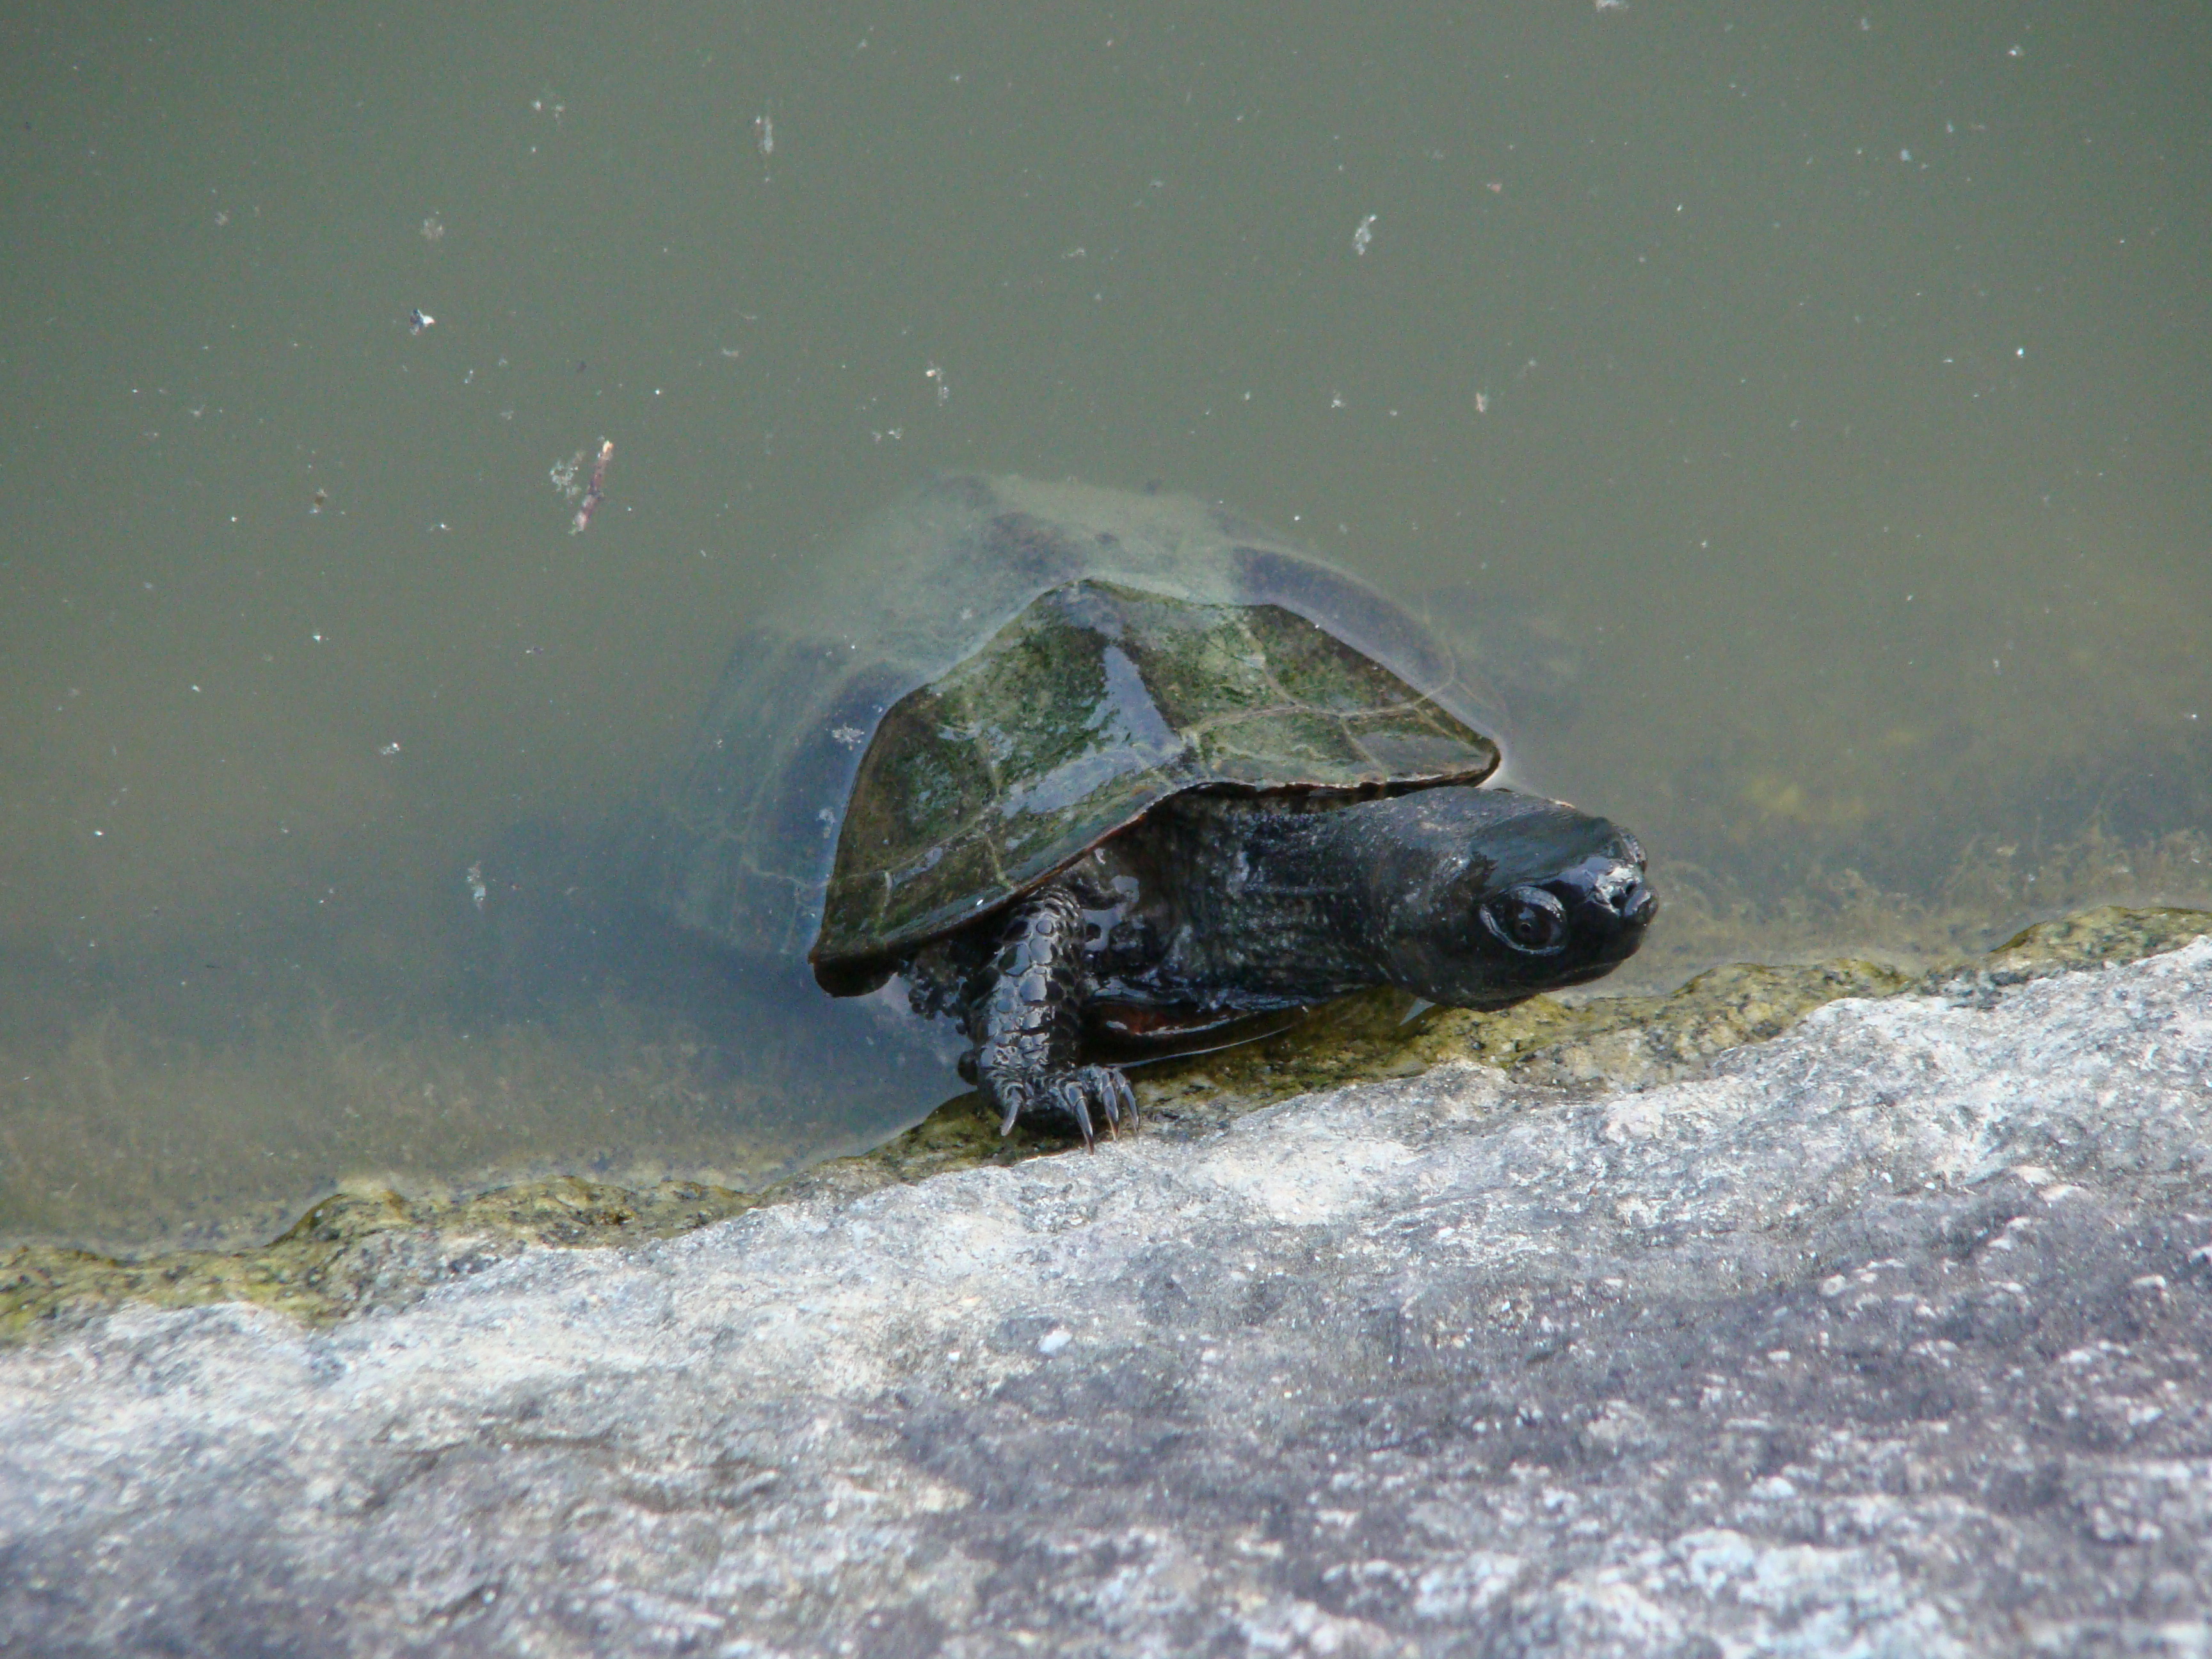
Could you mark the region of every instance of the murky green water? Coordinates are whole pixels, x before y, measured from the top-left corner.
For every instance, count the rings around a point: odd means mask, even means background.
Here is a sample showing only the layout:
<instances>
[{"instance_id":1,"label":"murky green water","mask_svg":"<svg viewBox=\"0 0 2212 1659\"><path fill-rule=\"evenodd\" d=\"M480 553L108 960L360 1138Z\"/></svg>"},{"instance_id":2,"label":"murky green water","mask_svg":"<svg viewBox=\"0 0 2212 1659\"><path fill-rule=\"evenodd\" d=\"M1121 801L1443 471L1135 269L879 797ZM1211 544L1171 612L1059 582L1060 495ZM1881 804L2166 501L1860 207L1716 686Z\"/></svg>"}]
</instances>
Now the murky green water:
<instances>
[{"instance_id":1,"label":"murky green water","mask_svg":"<svg viewBox=\"0 0 2212 1659\"><path fill-rule=\"evenodd\" d=\"M1246 8L387 11L382 24L316 9L235 6L185 28L162 11L24 13L5 62L0 337L9 493L0 579L0 1235L122 1244L249 1237L349 1179L433 1185L562 1170L744 1182L908 1122L954 1088L942 1049L873 1010L759 985L596 891L550 926L537 902L677 759L732 637L824 541L934 468L984 468L1218 495L1308 540L1509 662L1518 775L1637 828L1670 906L1634 982L1662 982L1720 957L1963 949L2093 900L2212 902L2212 471L2211 23L2202 8L1800 9L1552 1L1498 9ZM552 473L616 446L587 533Z\"/></svg>"}]
</instances>

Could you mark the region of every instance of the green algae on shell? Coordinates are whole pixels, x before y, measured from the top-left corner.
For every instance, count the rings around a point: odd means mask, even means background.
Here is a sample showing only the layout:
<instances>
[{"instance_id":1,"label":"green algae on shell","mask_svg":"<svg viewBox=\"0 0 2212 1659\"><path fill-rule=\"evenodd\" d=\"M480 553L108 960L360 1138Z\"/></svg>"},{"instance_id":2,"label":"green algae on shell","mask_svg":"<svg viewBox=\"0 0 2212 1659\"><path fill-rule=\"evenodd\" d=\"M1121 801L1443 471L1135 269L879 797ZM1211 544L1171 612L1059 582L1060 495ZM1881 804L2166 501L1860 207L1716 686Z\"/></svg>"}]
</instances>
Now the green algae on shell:
<instances>
[{"instance_id":1,"label":"green algae on shell","mask_svg":"<svg viewBox=\"0 0 2212 1659\"><path fill-rule=\"evenodd\" d=\"M1085 763L1107 782L1144 772L1152 727L1103 726L1083 742L1044 702L1083 692L1082 676L1115 667L1102 644L1086 644L1070 605L1109 605L1114 591L1148 595L1151 634L1091 695L1091 712L1134 717L1184 669L1205 668L1176 694L1187 702L1240 684L1289 708L1354 690L1371 714L1399 707L1407 688L1434 705L1460 754L1441 769L1455 777L1495 767L1491 696L1427 629L1372 586L1224 507L1191 497L1003 477L949 476L926 484L808 561L804 576L749 623L702 717L690 759L640 830L634 849L647 896L678 923L752 957L798 957L815 943L855 780L888 713L928 688L949 689L967 665L994 741L1006 741L990 796L1024 812L1065 791L1068 823L1040 837L1058 843L1110 811L1081 808ZM840 959L886 924L909 939L908 912L936 912L964 882L969 915L988 908L1005 877L945 842L954 824L932 804L896 848L902 870L933 854L963 870L915 888L836 925L823 959ZM1297 752L1267 753L1267 744L1314 737L1253 724L1230 775L1269 787L1296 782ZM1370 756L1338 772L1365 782L1373 769L1437 768L1433 752L1394 753L1376 732ZM1243 672L1255 644L1228 623L1242 611L1267 638L1255 649L1276 684ZM1326 634L1302 678L1290 633ZM1347 679L1342 647L1392 683ZM1154 706L1169 731L1184 732L1182 714ZM1132 703L1113 702L1134 677L1146 688ZM1021 641L1036 657L1007 656Z\"/></svg>"},{"instance_id":2,"label":"green algae on shell","mask_svg":"<svg viewBox=\"0 0 2212 1659\"><path fill-rule=\"evenodd\" d=\"M1363 792L1482 781L1501 760L1496 743L1317 623L1276 605L1214 605L1103 581L1081 580L1045 593L948 673L904 696L884 714L852 787L813 959L819 966L894 957L996 908L1048 878L1170 796L1201 787Z\"/></svg>"}]
</instances>

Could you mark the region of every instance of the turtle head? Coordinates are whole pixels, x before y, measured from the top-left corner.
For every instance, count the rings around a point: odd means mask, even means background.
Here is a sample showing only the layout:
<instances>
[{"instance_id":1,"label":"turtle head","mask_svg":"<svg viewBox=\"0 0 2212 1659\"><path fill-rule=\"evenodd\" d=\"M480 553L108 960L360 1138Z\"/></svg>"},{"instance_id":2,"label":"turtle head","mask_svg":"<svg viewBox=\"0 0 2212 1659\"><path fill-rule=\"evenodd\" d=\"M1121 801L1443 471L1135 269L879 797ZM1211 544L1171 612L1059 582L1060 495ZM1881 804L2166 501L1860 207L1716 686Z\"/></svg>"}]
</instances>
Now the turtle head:
<instances>
[{"instance_id":1,"label":"turtle head","mask_svg":"<svg viewBox=\"0 0 2212 1659\"><path fill-rule=\"evenodd\" d=\"M1475 1008L1503 1007L1530 995L1601 977L1635 952L1656 911L1657 900L1645 882L1645 856L1634 837L1609 822L1556 802L1500 788L1447 787L1419 790L1370 805L1365 858L1367 947L1389 981L1441 1005Z\"/></svg>"}]
</instances>

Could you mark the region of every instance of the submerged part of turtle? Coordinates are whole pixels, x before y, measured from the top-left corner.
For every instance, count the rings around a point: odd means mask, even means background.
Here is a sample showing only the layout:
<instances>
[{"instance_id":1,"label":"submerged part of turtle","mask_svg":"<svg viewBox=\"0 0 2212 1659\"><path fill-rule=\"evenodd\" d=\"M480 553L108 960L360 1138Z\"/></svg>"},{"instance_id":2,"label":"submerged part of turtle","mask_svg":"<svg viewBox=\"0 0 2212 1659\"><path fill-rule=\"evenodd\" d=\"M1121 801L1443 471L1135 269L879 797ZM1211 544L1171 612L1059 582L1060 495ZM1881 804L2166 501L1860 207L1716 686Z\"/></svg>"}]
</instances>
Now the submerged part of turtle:
<instances>
[{"instance_id":1,"label":"submerged part of turtle","mask_svg":"<svg viewBox=\"0 0 2212 1659\"><path fill-rule=\"evenodd\" d=\"M916 1009L957 1019L975 1045L962 1066L1011 1124L1025 1109L1066 1114L1086 1138L1134 1106L1119 1070L1083 1059L1094 1036L1164 1037L1384 982L1450 1006L1492 1006L1600 975L1634 951L1656 908L1633 838L1570 807L1483 784L1501 762L1473 684L1429 634L1375 591L1224 509L1182 498L963 477L931 485L810 574L805 594L738 647L653 842L661 902L678 919L744 952L808 956L825 990L853 995L904 973Z\"/></svg>"}]
</instances>

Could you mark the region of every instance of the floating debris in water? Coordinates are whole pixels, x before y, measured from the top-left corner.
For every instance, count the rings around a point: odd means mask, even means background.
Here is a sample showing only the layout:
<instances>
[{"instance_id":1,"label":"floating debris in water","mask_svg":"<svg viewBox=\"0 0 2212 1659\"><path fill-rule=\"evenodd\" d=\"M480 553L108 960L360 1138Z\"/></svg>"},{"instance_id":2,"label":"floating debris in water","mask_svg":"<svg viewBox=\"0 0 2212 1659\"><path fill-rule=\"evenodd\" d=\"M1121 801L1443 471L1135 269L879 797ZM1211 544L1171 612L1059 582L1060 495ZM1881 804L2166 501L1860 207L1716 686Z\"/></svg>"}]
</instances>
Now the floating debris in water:
<instances>
[{"instance_id":1,"label":"floating debris in water","mask_svg":"<svg viewBox=\"0 0 2212 1659\"><path fill-rule=\"evenodd\" d=\"M592 514L605 496L605 478L613 448L611 440L603 440L586 490L571 527L571 534L580 534L587 529ZM578 462L581 460L581 452L578 452Z\"/></svg>"},{"instance_id":2,"label":"floating debris in water","mask_svg":"<svg viewBox=\"0 0 2212 1659\"><path fill-rule=\"evenodd\" d=\"M417 307L410 313L410 335L419 336L435 324L435 318Z\"/></svg>"},{"instance_id":3,"label":"floating debris in water","mask_svg":"<svg viewBox=\"0 0 2212 1659\"><path fill-rule=\"evenodd\" d=\"M471 901L479 912L484 909L488 896L488 889L483 877L481 860L471 863L466 869L465 878Z\"/></svg>"},{"instance_id":4,"label":"floating debris in water","mask_svg":"<svg viewBox=\"0 0 2212 1659\"><path fill-rule=\"evenodd\" d=\"M926 367L925 377L935 385L935 401L940 405L947 404L950 395L949 383L941 368L932 362Z\"/></svg>"},{"instance_id":5,"label":"floating debris in water","mask_svg":"<svg viewBox=\"0 0 2212 1659\"><path fill-rule=\"evenodd\" d=\"M772 114L765 110L755 121L757 149L763 158L772 157L775 149L775 135Z\"/></svg>"},{"instance_id":6,"label":"floating debris in water","mask_svg":"<svg viewBox=\"0 0 2212 1659\"><path fill-rule=\"evenodd\" d=\"M312 514L320 514L327 504L328 499L326 491L319 488L313 493L309 510Z\"/></svg>"},{"instance_id":7,"label":"floating debris in water","mask_svg":"<svg viewBox=\"0 0 2212 1659\"><path fill-rule=\"evenodd\" d=\"M841 725L831 729L830 734L835 741L848 748L857 747L867 733L860 728L849 725Z\"/></svg>"},{"instance_id":8,"label":"floating debris in water","mask_svg":"<svg viewBox=\"0 0 2212 1659\"><path fill-rule=\"evenodd\" d=\"M426 241L434 244L441 240L445 234L446 228L441 218L434 213L422 220L420 228L420 234Z\"/></svg>"},{"instance_id":9,"label":"floating debris in water","mask_svg":"<svg viewBox=\"0 0 2212 1659\"><path fill-rule=\"evenodd\" d=\"M378 751L380 757L389 758L396 757L401 753L402 746L400 743L395 740L387 743L380 747Z\"/></svg>"},{"instance_id":10,"label":"floating debris in water","mask_svg":"<svg viewBox=\"0 0 2212 1659\"><path fill-rule=\"evenodd\" d=\"M1352 234L1352 246L1356 256L1364 256L1374 240L1374 228L1379 216L1370 213L1360 222Z\"/></svg>"}]
</instances>

